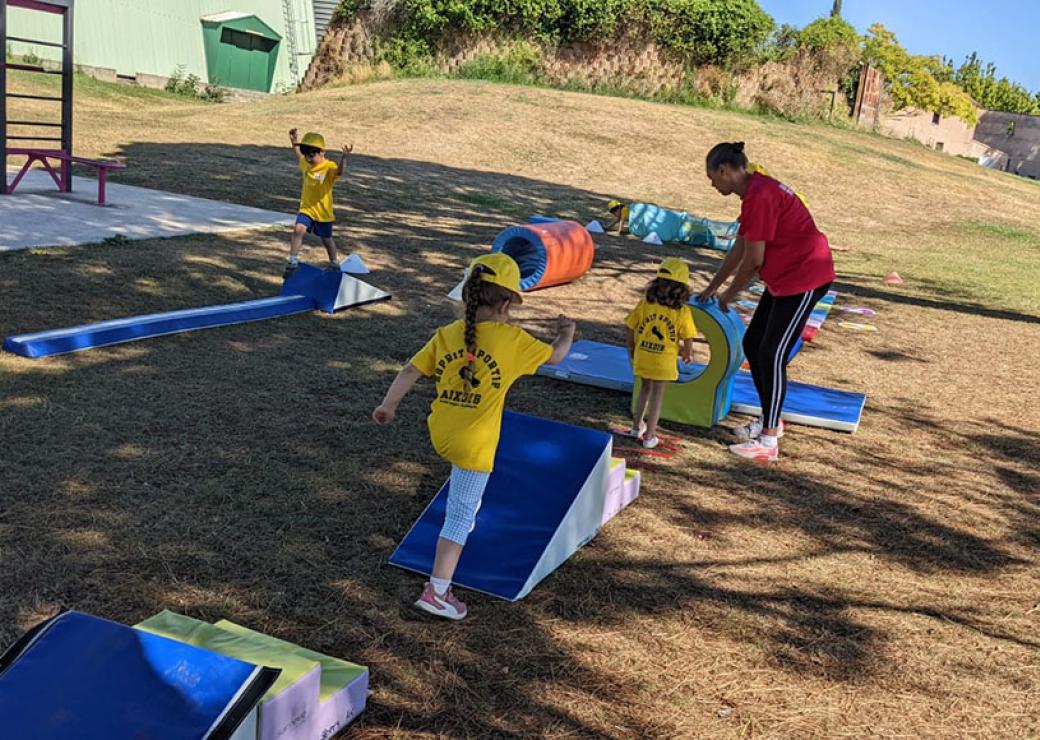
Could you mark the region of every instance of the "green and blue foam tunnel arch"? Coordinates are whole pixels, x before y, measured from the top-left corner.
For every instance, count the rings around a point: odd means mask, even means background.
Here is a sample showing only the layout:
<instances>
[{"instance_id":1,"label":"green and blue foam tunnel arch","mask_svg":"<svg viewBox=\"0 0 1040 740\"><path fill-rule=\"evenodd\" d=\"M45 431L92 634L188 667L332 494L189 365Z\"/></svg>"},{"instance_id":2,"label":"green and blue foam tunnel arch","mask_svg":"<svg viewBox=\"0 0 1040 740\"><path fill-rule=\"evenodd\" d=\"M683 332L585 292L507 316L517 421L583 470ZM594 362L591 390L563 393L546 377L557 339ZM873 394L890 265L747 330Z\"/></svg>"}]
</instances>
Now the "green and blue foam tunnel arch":
<instances>
[{"instance_id":1,"label":"green and blue foam tunnel arch","mask_svg":"<svg viewBox=\"0 0 1040 740\"><path fill-rule=\"evenodd\" d=\"M707 342L710 352L710 359L707 365L680 363L678 382L667 384L662 403L661 419L701 427L712 427L728 415L731 409L734 383L743 361L742 342L745 326L735 310L723 311L715 298L703 303L694 297L689 303L698 332ZM632 399L633 409L641 387L640 379L636 376Z\"/></svg>"}]
</instances>

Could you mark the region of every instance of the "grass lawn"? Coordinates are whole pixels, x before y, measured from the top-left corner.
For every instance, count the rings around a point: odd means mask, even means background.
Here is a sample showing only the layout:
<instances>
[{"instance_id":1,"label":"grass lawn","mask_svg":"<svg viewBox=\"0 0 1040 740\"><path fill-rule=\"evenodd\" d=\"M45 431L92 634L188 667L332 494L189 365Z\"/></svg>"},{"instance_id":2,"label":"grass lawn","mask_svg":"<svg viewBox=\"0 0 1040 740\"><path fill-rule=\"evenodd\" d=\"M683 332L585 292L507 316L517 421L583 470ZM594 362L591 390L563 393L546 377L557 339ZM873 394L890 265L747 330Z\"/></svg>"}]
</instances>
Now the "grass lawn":
<instances>
[{"instance_id":1,"label":"grass lawn","mask_svg":"<svg viewBox=\"0 0 1040 740\"><path fill-rule=\"evenodd\" d=\"M339 243L360 254L395 300L328 317L306 315L165 338L38 361L0 354L0 645L62 606L132 623L166 608L206 620L225 618L372 667L370 707L347 734L358 737L518 736L647 737L834 735L1027 737L1040 735L1040 403L1040 185L908 144L863 133L625 99L460 81L382 82L243 104L208 104L77 79L76 140L78 154L126 159L120 182L292 212L299 181L286 136L292 125L356 146L349 173L336 189ZM473 616L459 625L430 624L409 612L421 579L386 565L389 554L448 474L430 447L423 418L433 391L428 384L406 401L393 428L376 428L368 418L397 369L456 310L444 295L500 229L535 213L597 217L609 196L654 202L717 218L734 218L739 203L716 195L703 174L703 154L719 140L746 140L750 155L805 194L820 226L837 246L839 304L873 307L876 334L842 330L837 313L790 368L794 379L868 393L864 422L855 435L792 427L775 468L748 465L727 454L725 430L669 428L693 441L677 459L645 473L642 497L522 602L510 604L466 593ZM0 335L277 293L289 234L276 230L0 254ZM714 253L602 236L593 270L577 283L529 295L518 321L544 338L547 319L563 312L578 321L579 337L620 342L623 318L664 255L686 258L701 286L718 264ZM533 377L517 385L508 404L515 410L596 427L624 422L628 400L619 394ZM906 284L883 287L881 277L898 270ZM41 89L14 74L16 90ZM312 242L304 258L324 255Z\"/></svg>"}]
</instances>

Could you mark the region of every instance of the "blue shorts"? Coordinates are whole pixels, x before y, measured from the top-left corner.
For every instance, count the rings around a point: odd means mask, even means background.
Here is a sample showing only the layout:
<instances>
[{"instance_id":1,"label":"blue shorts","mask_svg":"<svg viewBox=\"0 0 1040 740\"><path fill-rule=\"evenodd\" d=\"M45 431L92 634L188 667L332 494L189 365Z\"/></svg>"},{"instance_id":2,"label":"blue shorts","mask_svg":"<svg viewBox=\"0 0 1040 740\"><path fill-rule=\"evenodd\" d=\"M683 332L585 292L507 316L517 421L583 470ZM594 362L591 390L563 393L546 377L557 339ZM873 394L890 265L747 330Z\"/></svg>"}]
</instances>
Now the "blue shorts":
<instances>
[{"instance_id":1,"label":"blue shorts","mask_svg":"<svg viewBox=\"0 0 1040 740\"><path fill-rule=\"evenodd\" d=\"M303 213L298 213L295 223L304 225L308 233L312 233L321 238L331 238L333 235L333 221L325 222L317 221Z\"/></svg>"}]
</instances>

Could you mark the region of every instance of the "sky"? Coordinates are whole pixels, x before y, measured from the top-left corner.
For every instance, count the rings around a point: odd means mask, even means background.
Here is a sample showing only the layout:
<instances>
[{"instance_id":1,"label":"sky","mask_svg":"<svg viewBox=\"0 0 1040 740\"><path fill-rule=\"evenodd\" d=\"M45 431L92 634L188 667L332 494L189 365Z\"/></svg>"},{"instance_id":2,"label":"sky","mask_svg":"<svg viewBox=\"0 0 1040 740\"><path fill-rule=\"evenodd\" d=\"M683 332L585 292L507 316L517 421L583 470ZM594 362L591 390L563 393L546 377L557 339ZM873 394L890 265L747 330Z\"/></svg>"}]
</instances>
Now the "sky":
<instances>
[{"instance_id":1,"label":"sky","mask_svg":"<svg viewBox=\"0 0 1040 740\"><path fill-rule=\"evenodd\" d=\"M895 33L901 44L913 54L947 56L959 66L972 51L977 51L982 61L996 63L998 77L1003 76L1024 86L1034 94L1040 90L1040 0L989 0L985 2L962 0L843 0L842 17L862 33L878 20ZM758 0L760 6L780 24L785 23L801 27L819 17L829 15L833 0Z\"/></svg>"}]
</instances>

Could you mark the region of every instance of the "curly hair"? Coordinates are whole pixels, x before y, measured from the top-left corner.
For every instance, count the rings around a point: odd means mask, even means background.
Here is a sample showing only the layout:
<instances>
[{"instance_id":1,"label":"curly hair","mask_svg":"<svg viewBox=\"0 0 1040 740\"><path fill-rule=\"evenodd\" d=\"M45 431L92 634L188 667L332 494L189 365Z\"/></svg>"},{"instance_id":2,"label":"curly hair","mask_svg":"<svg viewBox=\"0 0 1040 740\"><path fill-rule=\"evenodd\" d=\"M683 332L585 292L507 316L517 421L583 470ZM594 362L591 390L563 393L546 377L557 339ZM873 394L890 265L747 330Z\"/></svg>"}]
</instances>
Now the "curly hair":
<instances>
[{"instance_id":1,"label":"curly hair","mask_svg":"<svg viewBox=\"0 0 1040 740\"><path fill-rule=\"evenodd\" d=\"M479 384L475 377L474 363L477 351L476 338L476 318L478 309L485 306L497 308L507 301L515 300L516 294L496 284L484 281L482 275L493 274L491 268L480 263L473 267L463 287L462 294L465 308L464 321L464 338L467 355L467 365L460 374L470 387L475 387Z\"/></svg>"},{"instance_id":2,"label":"curly hair","mask_svg":"<svg viewBox=\"0 0 1040 740\"><path fill-rule=\"evenodd\" d=\"M689 286L676 281L658 277L651 281L647 288L645 296L647 301L673 309L678 309L687 303L692 295L692 291Z\"/></svg>"}]
</instances>

